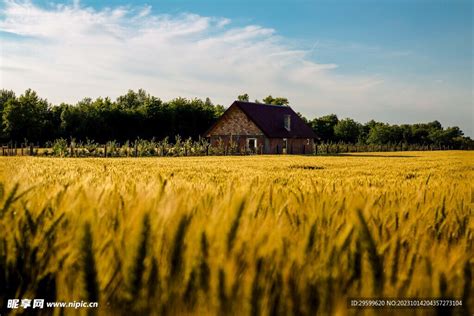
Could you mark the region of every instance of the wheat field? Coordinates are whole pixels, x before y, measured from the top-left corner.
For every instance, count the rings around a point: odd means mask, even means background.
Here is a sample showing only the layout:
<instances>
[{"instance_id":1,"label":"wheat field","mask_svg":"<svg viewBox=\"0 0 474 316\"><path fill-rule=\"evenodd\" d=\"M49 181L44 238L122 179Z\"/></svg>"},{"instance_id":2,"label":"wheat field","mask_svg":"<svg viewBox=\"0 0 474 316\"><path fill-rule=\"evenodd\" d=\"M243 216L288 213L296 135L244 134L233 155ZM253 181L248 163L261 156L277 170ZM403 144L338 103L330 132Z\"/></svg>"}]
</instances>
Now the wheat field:
<instances>
[{"instance_id":1,"label":"wheat field","mask_svg":"<svg viewBox=\"0 0 474 316\"><path fill-rule=\"evenodd\" d=\"M0 314L9 298L35 297L53 301L99 301L99 309L58 309L42 310L45 315L266 315L322 315L389 314L430 315L447 311L431 308L387 309L379 310L350 308L346 299L355 297L424 298L455 298L463 301L463 306L447 310L456 315L471 315L474 311L473 287L474 257L474 234L473 205L474 152L430 152L376 153L320 157L298 156L195 157L169 158L65 158L1 157L0 163Z\"/></svg>"}]
</instances>

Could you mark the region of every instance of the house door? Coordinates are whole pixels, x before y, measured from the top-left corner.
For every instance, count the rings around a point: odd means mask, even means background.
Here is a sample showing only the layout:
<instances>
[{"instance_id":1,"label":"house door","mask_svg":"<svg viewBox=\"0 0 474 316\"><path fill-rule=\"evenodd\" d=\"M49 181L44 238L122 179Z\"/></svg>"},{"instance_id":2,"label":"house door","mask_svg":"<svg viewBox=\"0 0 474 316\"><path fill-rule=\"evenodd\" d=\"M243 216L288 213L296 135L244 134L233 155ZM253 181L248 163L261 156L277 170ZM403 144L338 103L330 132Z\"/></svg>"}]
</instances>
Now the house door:
<instances>
[{"instance_id":1,"label":"house door","mask_svg":"<svg viewBox=\"0 0 474 316\"><path fill-rule=\"evenodd\" d=\"M247 147L250 151L255 152L256 152L257 146L257 139L255 138L247 138Z\"/></svg>"},{"instance_id":2,"label":"house door","mask_svg":"<svg viewBox=\"0 0 474 316\"><path fill-rule=\"evenodd\" d=\"M288 150L288 141L285 137L283 140L282 152L283 154L287 154Z\"/></svg>"}]
</instances>

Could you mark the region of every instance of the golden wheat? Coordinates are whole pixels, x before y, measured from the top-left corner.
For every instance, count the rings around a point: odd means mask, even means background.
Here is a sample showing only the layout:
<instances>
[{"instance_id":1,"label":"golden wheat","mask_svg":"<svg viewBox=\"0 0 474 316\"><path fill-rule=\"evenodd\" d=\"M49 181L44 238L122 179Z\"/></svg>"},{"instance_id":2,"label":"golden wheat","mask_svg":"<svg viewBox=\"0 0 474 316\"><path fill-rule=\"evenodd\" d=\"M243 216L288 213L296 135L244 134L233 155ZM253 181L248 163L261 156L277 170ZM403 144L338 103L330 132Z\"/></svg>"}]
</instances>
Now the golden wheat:
<instances>
[{"instance_id":1,"label":"golden wheat","mask_svg":"<svg viewBox=\"0 0 474 316\"><path fill-rule=\"evenodd\" d=\"M82 159L68 158L2 157L0 163L0 285L0 310L9 298L42 297L58 301L99 300L100 306L96 313L102 315L191 315L274 315L355 314L360 311L348 307L346 298L376 296L395 297L451 297L463 300L463 307L454 310L458 313L472 313L474 306L472 291L474 225L471 201L474 153L454 152L415 152L325 157L295 157L287 156ZM440 311L429 309L404 309L403 313L430 314ZM64 309L49 312L75 314L76 310ZM385 314L398 314L401 310L383 310Z\"/></svg>"}]
</instances>

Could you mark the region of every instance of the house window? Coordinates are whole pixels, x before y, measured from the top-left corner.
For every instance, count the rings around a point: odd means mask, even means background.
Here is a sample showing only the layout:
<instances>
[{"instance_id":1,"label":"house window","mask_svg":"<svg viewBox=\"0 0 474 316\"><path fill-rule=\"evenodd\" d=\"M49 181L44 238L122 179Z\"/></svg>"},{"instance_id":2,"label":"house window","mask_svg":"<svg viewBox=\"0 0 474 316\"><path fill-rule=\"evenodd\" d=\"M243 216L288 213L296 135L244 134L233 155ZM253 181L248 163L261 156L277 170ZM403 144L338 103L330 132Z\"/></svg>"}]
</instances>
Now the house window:
<instances>
[{"instance_id":1,"label":"house window","mask_svg":"<svg viewBox=\"0 0 474 316\"><path fill-rule=\"evenodd\" d=\"M283 141L283 149L287 149L288 143L288 142L287 138L284 138Z\"/></svg>"},{"instance_id":2,"label":"house window","mask_svg":"<svg viewBox=\"0 0 474 316\"><path fill-rule=\"evenodd\" d=\"M310 139L308 137L307 141L307 145L310 145Z\"/></svg>"},{"instance_id":3,"label":"house window","mask_svg":"<svg viewBox=\"0 0 474 316\"><path fill-rule=\"evenodd\" d=\"M289 115L284 115L284 127L287 131L291 131L291 116Z\"/></svg>"},{"instance_id":4,"label":"house window","mask_svg":"<svg viewBox=\"0 0 474 316\"><path fill-rule=\"evenodd\" d=\"M255 151L257 147L257 138L247 138L247 148L250 150Z\"/></svg>"}]
</instances>

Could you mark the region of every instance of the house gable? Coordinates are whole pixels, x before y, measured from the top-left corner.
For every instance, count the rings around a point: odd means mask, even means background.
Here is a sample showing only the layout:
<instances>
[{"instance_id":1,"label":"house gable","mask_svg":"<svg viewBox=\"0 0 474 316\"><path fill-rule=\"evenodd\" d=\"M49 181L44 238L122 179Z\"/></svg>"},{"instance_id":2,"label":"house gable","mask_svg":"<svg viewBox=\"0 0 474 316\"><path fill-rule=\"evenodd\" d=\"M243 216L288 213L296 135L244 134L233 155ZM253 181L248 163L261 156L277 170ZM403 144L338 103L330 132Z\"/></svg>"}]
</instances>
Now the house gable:
<instances>
[{"instance_id":1,"label":"house gable","mask_svg":"<svg viewBox=\"0 0 474 316\"><path fill-rule=\"evenodd\" d=\"M251 120L248 117L239 107L233 105L228 109L218 121L206 134L207 137L215 136L230 135L264 135L261 129Z\"/></svg>"}]
</instances>

